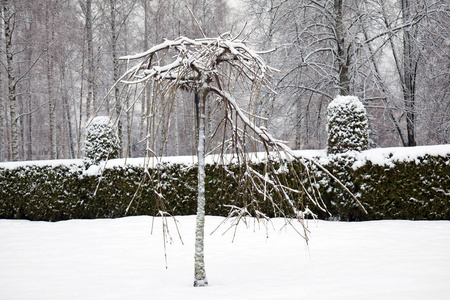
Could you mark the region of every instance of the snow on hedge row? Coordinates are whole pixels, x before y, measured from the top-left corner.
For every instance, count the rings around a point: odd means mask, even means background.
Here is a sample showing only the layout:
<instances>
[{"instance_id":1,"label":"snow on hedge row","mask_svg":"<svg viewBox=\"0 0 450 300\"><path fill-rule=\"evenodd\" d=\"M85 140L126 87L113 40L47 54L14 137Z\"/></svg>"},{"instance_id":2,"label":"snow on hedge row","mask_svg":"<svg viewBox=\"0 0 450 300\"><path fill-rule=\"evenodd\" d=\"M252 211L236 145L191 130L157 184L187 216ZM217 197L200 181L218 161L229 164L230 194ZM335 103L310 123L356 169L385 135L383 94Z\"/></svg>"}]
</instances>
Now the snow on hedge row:
<instances>
[{"instance_id":1,"label":"snow on hedge row","mask_svg":"<svg viewBox=\"0 0 450 300\"><path fill-rule=\"evenodd\" d=\"M450 144L444 145L423 146L411 147L403 147L381 148L371 149L360 152L346 152L346 156L353 156L356 160L352 167L355 169L363 165L368 161L376 165L385 165L393 168L395 161L411 161L427 155L434 156L445 156L450 155ZM146 166L151 167L159 163L180 164L191 165L196 163L196 156L173 156L150 160L143 158L113 159L96 166L92 166L84 173L87 175L96 175L98 171L104 168L112 168L125 165L138 166ZM84 164L82 159L64 159L62 160L42 160L32 161L6 162L0 163L0 168L11 169L27 166L75 166ZM326 164L335 155L327 156L326 150L296 150L294 152L297 157L301 157L309 159L317 159L321 164ZM267 157L262 153L253 153L250 158L255 162L264 160ZM207 157L207 163L211 164L218 161L218 157L212 156ZM231 160L229 155L225 160Z\"/></svg>"}]
</instances>

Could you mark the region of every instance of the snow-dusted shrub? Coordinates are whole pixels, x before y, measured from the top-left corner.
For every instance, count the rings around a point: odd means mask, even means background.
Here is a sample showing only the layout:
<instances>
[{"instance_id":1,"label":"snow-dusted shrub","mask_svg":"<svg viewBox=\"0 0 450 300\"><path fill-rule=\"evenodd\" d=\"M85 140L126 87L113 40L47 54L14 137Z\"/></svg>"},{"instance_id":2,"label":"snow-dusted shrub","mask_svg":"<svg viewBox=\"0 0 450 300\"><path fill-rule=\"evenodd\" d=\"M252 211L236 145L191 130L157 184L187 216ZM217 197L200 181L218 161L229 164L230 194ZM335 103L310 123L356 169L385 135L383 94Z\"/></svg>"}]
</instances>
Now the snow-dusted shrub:
<instances>
[{"instance_id":1,"label":"snow-dusted shrub","mask_svg":"<svg viewBox=\"0 0 450 300\"><path fill-rule=\"evenodd\" d=\"M348 151L358 151L367 150L369 147L368 120L367 122L366 111L363 105L356 96L337 96L328 106L327 112L328 124L328 147L327 149L329 154L344 153Z\"/></svg>"},{"instance_id":2,"label":"snow-dusted shrub","mask_svg":"<svg viewBox=\"0 0 450 300\"><path fill-rule=\"evenodd\" d=\"M87 127L86 130L85 155L84 160L87 166L97 164L101 161L118 157L120 152L120 140L118 135L111 123L109 117L103 116L98 116L93 119Z\"/></svg>"}]
</instances>

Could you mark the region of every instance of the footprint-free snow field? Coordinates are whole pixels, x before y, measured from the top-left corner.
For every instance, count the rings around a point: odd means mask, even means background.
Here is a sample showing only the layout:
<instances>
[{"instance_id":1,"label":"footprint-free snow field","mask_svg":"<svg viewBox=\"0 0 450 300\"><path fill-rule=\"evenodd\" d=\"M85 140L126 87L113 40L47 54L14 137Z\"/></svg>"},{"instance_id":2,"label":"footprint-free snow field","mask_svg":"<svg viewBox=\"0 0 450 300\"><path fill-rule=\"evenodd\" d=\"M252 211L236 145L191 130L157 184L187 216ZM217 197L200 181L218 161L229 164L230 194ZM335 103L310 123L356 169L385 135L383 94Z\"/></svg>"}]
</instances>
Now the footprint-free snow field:
<instances>
[{"instance_id":1,"label":"footprint-free snow field","mask_svg":"<svg viewBox=\"0 0 450 300\"><path fill-rule=\"evenodd\" d=\"M240 224L236 234L228 221L213 234L209 235L224 219L220 217L206 217L205 261L209 287L193 288L194 236L195 216L176 217L183 244L173 221L168 220L170 238L163 239L161 218L142 216L116 219L74 220L53 223L16 220L0 220L0 300L29 299L84 299L196 299L328 299L448 299L450 292L450 221L401 221L343 222L309 221L310 239L308 245L290 226L284 227L284 219L274 219L267 227L247 218L247 224Z\"/></svg>"}]
</instances>

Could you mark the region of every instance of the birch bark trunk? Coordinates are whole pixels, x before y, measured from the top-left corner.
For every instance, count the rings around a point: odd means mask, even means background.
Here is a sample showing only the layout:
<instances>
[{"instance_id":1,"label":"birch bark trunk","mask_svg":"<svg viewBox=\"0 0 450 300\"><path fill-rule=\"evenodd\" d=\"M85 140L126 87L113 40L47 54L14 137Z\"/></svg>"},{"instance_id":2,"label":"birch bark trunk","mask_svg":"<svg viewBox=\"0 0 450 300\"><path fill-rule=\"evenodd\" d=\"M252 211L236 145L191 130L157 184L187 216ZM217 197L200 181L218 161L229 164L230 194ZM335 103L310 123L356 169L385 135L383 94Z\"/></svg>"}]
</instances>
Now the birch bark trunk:
<instances>
[{"instance_id":1,"label":"birch bark trunk","mask_svg":"<svg viewBox=\"0 0 450 300\"><path fill-rule=\"evenodd\" d=\"M147 100L150 99L150 88L146 87L145 91L141 97L141 116L139 124L140 131L139 136L140 141L143 141L146 136L145 134L146 128L146 122L147 116L146 112L147 108ZM150 6L147 0L143 0L142 2L144 13L144 29L143 50L145 51L149 49L149 45L150 23ZM142 144L142 152L145 156L146 146L146 142Z\"/></svg>"},{"instance_id":2,"label":"birch bark trunk","mask_svg":"<svg viewBox=\"0 0 450 300\"><path fill-rule=\"evenodd\" d=\"M0 161L4 161L4 125L5 121L4 114L4 106L3 101L4 103L3 93L0 93ZM2 74L0 71L0 87L4 86L3 85L3 81Z\"/></svg>"},{"instance_id":3,"label":"birch bark trunk","mask_svg":"<svg viewBox=\"0 0 450 300\"><path fill-rule=\"evenodd\" d=\"M119 62L117 52L117 42L118 36L116 20L116 0L110 0L110 23L112 52L113 66L113 81L116 82L119 77ZM118 118L118 126L117 124L119 138L120 142L120 152L119 156L123 157L124 153L123 152L123 127L121 119L121 115L120 98L119 94L120 94L119 88L116 86L114 89L114 100L115 105L114 105L117 118Z\"/></svg>"},{"instance_id":4,"label":"birch bark trunk","mask_svg":"<svg viewBox=\"0 0 450 300\"><path fill-rule=\"evenodd\" d=\"M31 78L27 78L26 88L27 94L25 100L26 109L29 113L25 116L24 125L26 124L27 128L26 133L26 146L25 160L32 160L33 156L33 126L32 109L31 82ZM30 62L32 61L32 50L28 47L25 52L26 53L27 61ZM31 31L32 24L30 24L30 28L26 28ZM25 143L25 138L24 141Z\"/></svg>"},{"instance_id":5,"label":"birch bark trunk","mask_svg":"<svg viewBox=\"0 0 450 300\"><path fill-rule=\"evenodd\" d=\"M198 96L198 128L198 190L197 209L195 239L195 270L194 287L201 287L208 285L205 268L204 257L204 237L205 215L205 140L205 102L207 91L205 87L205 83L203 83Z\"/></svg>"},{"instance_id":6,"label":"birch bark trunk","mask_svg":"<svg viewBox=\"0 0 450 300\"><path fill-rule=\"evenodd\" d=\"M94 98L93 100L94 90L94 65L93 42L93 33L92 10L92 0L86 0L86 11L85 20L86 32L87 54L87 59L88 63L87 70L88 71L87 78L88 87L86 103L86 121L89 122L91 115L91 110L95 109Z\"/></svg>"},{"instance_id":7,"label":"birch bark trunk","mask_svg":"<svg viewBox=\"0 0 450 300\"><path fill-rule=\"evenodd\" d=\"M5 36L5 43L7 66L8 92L8 96L10 107L11 140L10 149L10 154L13 161L19 161L19 147L18 143L19 135L19 124L17 116L16 107L17 106L16 101L17 100L16 93L16 84L14 75L14 71L13 58L14 56L12 48L12 38L13 24L11 24L12 18L10 11L10 4L8 0L2 0L3 12Z\"/></svg>"},{"instance_id":8,"label":"birch bark trunk","mask_svg":"<svg viewBox=\"0 0 450 300\"><path fill-rule=\"evenodd\" d=\"M56 140L56 122L55 105L55 101L53 87L53 59L52 54L50 49L50 45L54 38L54 34L52 16L50 9L53 13L53 7L47 7L46 12L46 43L48 48L47 53L47 89L49 101L49 124L50 128L49 132L50 136L49 135L50 149L49 153L50 155L49 159L57 159ZM52 4L49 2L49 6Z\"/></svg>"}]
</instances>

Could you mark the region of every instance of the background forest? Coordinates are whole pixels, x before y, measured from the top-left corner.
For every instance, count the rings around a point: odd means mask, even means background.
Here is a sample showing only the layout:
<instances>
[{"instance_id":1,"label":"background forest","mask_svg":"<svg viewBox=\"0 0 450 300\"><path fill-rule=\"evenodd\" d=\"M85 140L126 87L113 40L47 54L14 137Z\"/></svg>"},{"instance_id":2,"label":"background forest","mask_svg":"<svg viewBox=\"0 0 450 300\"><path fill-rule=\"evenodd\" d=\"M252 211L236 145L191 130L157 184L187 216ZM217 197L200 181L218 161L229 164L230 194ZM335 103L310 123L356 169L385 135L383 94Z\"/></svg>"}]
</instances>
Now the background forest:
<instances>
[{"instance_id":1,"label":"background forest","mask_svg":"<svg viewBox=\"0 0 450 300\"><path fill-rule=\"evenodd\" d=\"M296 149L322 149L326 147L326 106L338 95L356 95L363 103L368 113L372 147L450 144L450 6L447 0L247 0L243 1L219 0L1 0L0 73L0 161L72 158L82 158L86 124L96 114L112 116L117 122L123 145L122 155L133 157L145 155L145 136L147 132L160 136L154 150L162 155L187 155L195 153L195 105L192 92L186 91L177 96L192 100L171 108L153 107L148 94L142 94L137 104L122 96L118 87L107 93L127 67L127 63L118 57L146 50L166 39L173 39L181 35L193 38L202 37L199 26L207 36L215 37L227 31L246 39L252 49L273 50L263 56L270 65L279 70L271 79L276 95L262 91L250 110L265 118L260 120L277 137L287 141ZM164 124L148 124L152 114L170 115ZM198 25L193 19L187 5L198 19Z\"/></svg>"}]
</instances>

